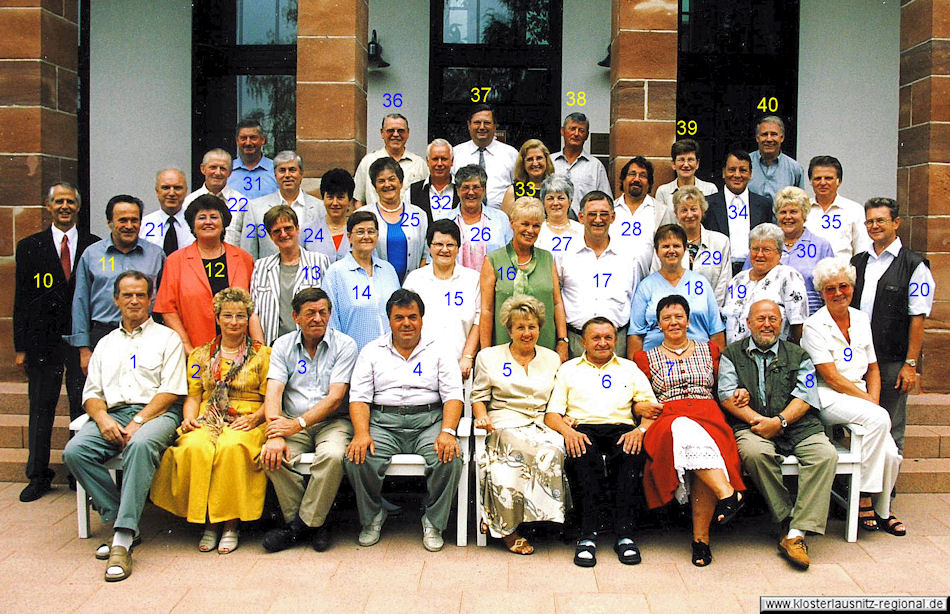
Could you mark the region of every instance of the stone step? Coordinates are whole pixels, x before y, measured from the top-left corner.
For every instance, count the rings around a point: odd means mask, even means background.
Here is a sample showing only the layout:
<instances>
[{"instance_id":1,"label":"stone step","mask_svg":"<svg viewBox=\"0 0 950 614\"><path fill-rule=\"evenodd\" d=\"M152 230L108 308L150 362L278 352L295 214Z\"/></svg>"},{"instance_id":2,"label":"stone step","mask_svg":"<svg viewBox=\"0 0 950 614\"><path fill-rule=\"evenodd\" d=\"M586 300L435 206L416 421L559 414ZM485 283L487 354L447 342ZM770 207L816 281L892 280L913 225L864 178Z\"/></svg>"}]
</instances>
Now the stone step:
<instances>
[{"instance_id":1,"label":"stone step","mask_svg":"<svg viewBox=\"0 0 950 614\"><path fill-rule=\"evenodd\" d=\"M927 459L907 459L902 463L897 484L897 493L950 493L950 458L929 458Z\"/></svg>"},{"instance_id":2,"label":"stone step","mask_svg":"<svg viewBox=\"0 0 950 614\"><path fill-rule=\"evenodd\" d=\"M29 419L28 415L8 414L0 414L0 448L28 448L28 425ZM54 421L54 426L51 444L53 449L62 449L66 444L69 438L68 428L70 420L68 416L55 416Z\"/></svg>"},{"instance_id":3,"label":"stone step","mask_svg":"<svg viewBox=\"0 0 950 614\"><path fill-rule=\"evenodd\" d=\"M908 425L923 425L950 426L950 394L921 394L909 396L907 406L907 419Z\"/></svg>"},{"instance_id":4,"label":"stone step","mask_svg":"<svg viewBox=\"0 0 950 614\"><path fill-rule=\"evenodd\" d=\"M941 458L950 458L950 426L920 425L909 425L906 430L904 448L904 459Z\"/></svg>"},{"instance_id":5,"label":"stone step","mask_svg":"<svg viewBox=\"0 0 950 614\"><path fill-rule=\"evenodd\" d=\"M29 415L29 404L27 384L18 382L0 382L0 415ZM68 401L64 389L61 390L59 402L56 411L57 415L69 416Z\"/></svg>"},{"instance_id":6,"label":"stone step","mask_svg":"<svg viewBox=\"0 0 950 614\"><path fill-rule=\"evenodd\" d=\"M24 448L0 448L0 482L27 482L24 471L28 457L28 450ZM66 483L66 470L62 462L62 450L51 450L50 468L56 472L55 483Z\"/></svg>"}]
</instances>

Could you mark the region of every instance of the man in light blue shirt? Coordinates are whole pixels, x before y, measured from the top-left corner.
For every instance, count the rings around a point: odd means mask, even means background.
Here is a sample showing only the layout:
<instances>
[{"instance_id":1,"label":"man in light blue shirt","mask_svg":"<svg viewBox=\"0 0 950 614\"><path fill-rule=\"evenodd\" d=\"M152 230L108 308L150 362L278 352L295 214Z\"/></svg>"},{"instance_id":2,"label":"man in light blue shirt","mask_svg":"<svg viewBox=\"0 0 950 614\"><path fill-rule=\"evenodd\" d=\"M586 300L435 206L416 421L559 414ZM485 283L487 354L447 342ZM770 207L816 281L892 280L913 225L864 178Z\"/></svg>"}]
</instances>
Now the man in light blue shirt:
<instances>
[{"instance_id":1,"label":"man in light blue shirt","mask_svg":"<svg viewBox=\"0 0 950 614\"><path fill-rule=\"evenodd\" d=\"M606 170L602 163L591 155L586 154L583 149L589 135L589 120L584 113L571 113L565 118L561 131L564 143L563 149L551 155L556 173L566 174L575 186L571 208L575 215L579 215L581 201L588 192L599 190L613 198Z\"/></svg>"},{"instance_id":2,"label":"man in light blue shirt","mask_svg":"<svg viewBox=\"0 0 950 614\"><path fill-rule=\"evenodd\" d=\"M272 553L283 550L300 542L309 535L313 549L321 553L329 546L329 535L326 520L343 476L343 455L354 431L345 404L351 374L357 358L357 344L346 335L328 328L332 306L330 299L321 288L304 288L293 298L293 318L300 329L282 336L274 342L271 353L264 410L268 423L266 432L268 439L261 452L261 460L274 487L288 528L269 531L263 539L263 547ZM304 453L315 453L310 468L310 479L305 489L305 477L291 468Z\"/></svg>"},{"instance_id":3,"label":"man in light blue shirt","mask_svg":"<svg viewBox=\"0 0 950 614\"><path fill-rule=\"evenodd\" d=\"M765 116L756 123L756 140L758 144L758 150L750 154L752 162L752 178L748 185L749 191L767 196L773 202L778 191L787 186L795 186L804 189L805 185L804 180L805 174L803 168L796 160L780 151L785 135L784 122L777 116Z\"/></svg>"},{"instance_id":4,"label":"man in light blue shirt","mask_svg":"<svg viewBox=\"0 0 950 614\"><path fill-rule=\"evenodd\" d=\"M245 119L238 123L236 135L239 156L232 161L233 170L228 180L228 185L239 193L249 201L277 191L278 185L274 175L274 165L272 160L263 156L262 149L267 140L261 124L257 120Z\"/></svg>"},{"instance_id":5,"label":"man in light blue shirt","mask_svg":"<svg viewBox=\"0 0 950 614\"><path fill-rule=\"evenodd\" d=\"M161 248L139 237L143 207L141 199L128 195L117 195L110 199L106 207L106 215L111 232L109 236L90 246L83 253L75 267L76 284L72 307L72 334L63 337L72 346L79 348L82 370L86 372L93 349L104 336L119 326L121 316L113 297L113 285L116 278L124 271L137 270L148 276L154 286L164 266L165 255ZM155 305L153 295L150 304Z\"/></svg>"}]
</instances>

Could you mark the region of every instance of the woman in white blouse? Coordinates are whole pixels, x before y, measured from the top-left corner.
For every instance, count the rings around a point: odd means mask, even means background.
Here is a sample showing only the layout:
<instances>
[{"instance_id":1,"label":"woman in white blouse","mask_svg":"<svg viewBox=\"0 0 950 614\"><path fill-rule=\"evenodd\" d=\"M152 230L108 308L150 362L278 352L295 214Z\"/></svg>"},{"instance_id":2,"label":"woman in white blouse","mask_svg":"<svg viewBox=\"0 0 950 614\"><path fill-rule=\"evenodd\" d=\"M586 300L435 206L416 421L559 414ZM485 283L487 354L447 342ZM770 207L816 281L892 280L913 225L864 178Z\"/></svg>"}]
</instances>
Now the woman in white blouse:
<instances>
[{"instance_id":1,"label":"woman in white blouse","mask_svg":"<svg viewBox=\"0 0 950 614\"><path fill-rule=\"evenodd\" d=\"M563 174L554 174L549 176L542 182L540 190L540 199L545 209L546 219L539 233L536 245L551 252L557 259L565 254L575 252L584 245L584 226L568 217L574 193L574 187L570 178Z\"/></svg>"},{"instance_id":2,"label":"woman in white blouse","mask_svg":"<svg viewBox=\"0 0 950 614\"><path fill-rule=\"evenodd\" d=\"M726 320L726 341L730 343L746 338L750 335L746 321L750 305L761 300L770 300L778 304L782 311L783 321L782 339L797 343L801 336L802 325L808 316L807 294L804 281L800 273L788 265L780 264L784 235L780 227L770 223L763 223L752 229L749 235L749 251L752 268L738 273L728 286L725 301L721 311Z\"/></svg>"},{"instance_id":3,"label":"woman in white blouse","mask_svg":"<svg viewBox=\"0 0 950 614\"><path fill-rule=\"evenodd\" d=\"M890 433L891 424L888 412L879 405L881 380L874 350L869 317L860 310L850 307L856 275L854 267L844 258L825 258L817 264L813 273L814 285L822 294L825 305L805 321L801 345L810 355L818 373L818 391L821 404L820 411L822 421L829 425L846 424L853 432L862 434L861 498L859 520L861 528L871 531L882 530L896 536L906 535L905 527L890 511L890 496L897 479L902 458Z\"/></svg>"},{"instance_id":4,"label":"woman in white blouse","mask_svg":"<svg viewBox=\"0 0 950 614\"><path fill-rule=\"evenodd\" d=\"M562 436L543 424L545 411L561 361L556 352L537 345L538 335L546 317L544 305L533 297L521 294L510 297L502 305L500 317L511 338L512 342L483 349L477 354L472 400L475 426L489 430L484 457L477 459L481 489L477 496L483 512L483 520L480 530L501 538L511 552L524 555L533 554L534 548L517 531L522 523L544 521L563 523L569 492L567 478L563 468L565 450Z\"/></svg>"}]
</instances>

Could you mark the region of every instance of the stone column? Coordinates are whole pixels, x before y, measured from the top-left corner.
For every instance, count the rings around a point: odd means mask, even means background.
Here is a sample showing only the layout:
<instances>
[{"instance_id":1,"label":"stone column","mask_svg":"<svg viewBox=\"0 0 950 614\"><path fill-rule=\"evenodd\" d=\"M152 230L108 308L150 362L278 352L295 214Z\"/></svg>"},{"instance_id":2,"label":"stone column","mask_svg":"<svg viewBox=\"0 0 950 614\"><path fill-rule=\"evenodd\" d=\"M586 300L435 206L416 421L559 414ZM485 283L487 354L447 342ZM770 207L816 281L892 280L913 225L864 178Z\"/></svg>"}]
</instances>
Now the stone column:
<instances>
[{"instance_id":1,"label":"stone column","mask_svg":"<svg viewBox=\"0 0 950 614\"><path fill-rule=\"evenodd\" d=\"M353 172L366 151L367 92L367 54L368 0L298 0L297 132L297 151L303 157L306 178L320 177L331 168L340 167ZM305 180L305 189L312 192L314 182Z\"/></svg>"},{"instance_id":2,"label":"stone column","mask_svg":"<svg viewBox=\"0 0 950 614\"><path fill-rule=\"evenodd\" d=\"M12 316L15 265L13 256L17 241L40 230L47 224L42 206L44 188L54 182L63 180L75 183L77 170L77 130L78 0L22 0L0 6L0 378L22 378L22 373L13 366Z\"/></svg>"},{"instance_id":3,"label":"stone column","mask_svg":"<svg viewBox=\"0 0 950 614\"><path fill-rule=\"evenodd\" d=\"M674 175L668 163L670 147L675 139L678 23L678 4L676 0L613 0L612 4L610 153L612 186L616 189L619 171L632 156L641 155L651 160L656 168L654 188L673 179Z\"/></svg>"},{"instance_id":4,"label":"stone column","mask_svg":"<svg viewBox=\"0 0 950 614\"><path fill-rule=\"evenodd\" d=\"M937 288L933 311L926 324L923 354L921 387L924 392L950 392L950 381L942 370L950 360L950 0L901 0L899 142L897 188L903 222L900 233L904 243L929 257Z\"/></svg>"}]
</instances>

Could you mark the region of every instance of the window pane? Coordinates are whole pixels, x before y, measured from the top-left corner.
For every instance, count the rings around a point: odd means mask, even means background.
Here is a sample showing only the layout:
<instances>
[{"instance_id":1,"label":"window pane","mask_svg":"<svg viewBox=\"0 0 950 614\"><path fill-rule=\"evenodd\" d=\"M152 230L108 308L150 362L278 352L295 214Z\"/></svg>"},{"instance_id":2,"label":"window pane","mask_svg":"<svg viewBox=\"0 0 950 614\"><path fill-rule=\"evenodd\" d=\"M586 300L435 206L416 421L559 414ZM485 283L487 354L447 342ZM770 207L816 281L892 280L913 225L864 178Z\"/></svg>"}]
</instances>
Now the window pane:
<instances>
[{"instance_id":1,"label":"window pane","mask_svg":"<svg viewBox=\"0 0 950 614\"><path fill-rule=\"evenodd\" d=\"M264 155L271 158L278 151L296 148L295 124L296 102L296 88L295 75L238 75L237 80L238 118L253 118L260 121L268 138L264 148Z\"/></svg>"},{"instance_id":2,"label":"window pane","mask_svg":"<svg viewBox=\"0 0 950 614\"><path fill-rule=\"evenodd\" d=\"M444 0L443 44L483 44L507 47L550 45L550 30L551 0Z\"/></svg>"},{"instance_id":3,"label":"window pane","mask_svg":"<svg viewBox=\"0 0 950 614\"><path fill-rule=\"evenodd\" d=\"M246 45L296 44L297 32L297 0L237 0L237 44Z\"/></svg>"},{"instance_id":4,"label":"window pane","mask_svg":"<svg viewBox=\"0 0 950 614\"><path fill-rule=\"evenodd\" d=\"M442 103L458 103L487 102L494 105L544 105L549 102L552 76L551 71L545 68L488 68L448 67L443 69L443 82ZM483 88L474 93L471 88ZM485 88L491 88L486 95Z\"/></svg>"}]
</instances>

